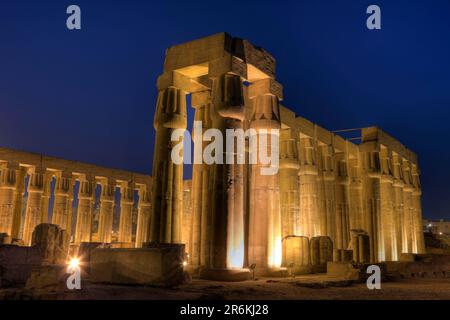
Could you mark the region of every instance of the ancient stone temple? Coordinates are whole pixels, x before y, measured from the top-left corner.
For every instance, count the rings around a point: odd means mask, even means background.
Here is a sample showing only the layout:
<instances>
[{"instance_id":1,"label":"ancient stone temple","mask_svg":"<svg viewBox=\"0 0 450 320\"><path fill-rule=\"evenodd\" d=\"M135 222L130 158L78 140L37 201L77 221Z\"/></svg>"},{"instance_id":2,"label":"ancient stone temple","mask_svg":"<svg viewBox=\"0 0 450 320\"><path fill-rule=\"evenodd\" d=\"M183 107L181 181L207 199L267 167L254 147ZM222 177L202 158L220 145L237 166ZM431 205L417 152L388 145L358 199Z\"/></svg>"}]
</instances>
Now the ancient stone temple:
<instances>
[{"instance_id":1,"label":"ancient stone temple","mask_svg":"<svg viewBox=\"0 0 450 320\"><path fill-rule=\"evenodd\" d=\"M359 143L354 143L301 117L282 105L284 87L276 81L274 56L244 40L221 33L169 48L166 52L163 72L157 80L158 93L154 121L156 133L152 176L7 149L0 148L0 233L19 245L30 246L34 227L45 222L56 224L70 235L72 246L87 242L111 243L118 248L139 248L145 243L185 243L189 268L204 277L222 279L254 269L258 274L274 274L293 264L298 271L318 271L328 261L352 260L361 263L401 260L402 254L423 253L425 249L422 231L421 192L417 156L378 127L361 128ZM192 181L183 181L183 164L175 162L171 156L179 141L173 141L172 136L176 131L187 127L187 107L195 108L195 120L202 122L202 133L212 128L224 134L229 129L251 129L267 141L269 152L278 152L279 165L276 174L261 174L269 166L257 156L256 162L212 163L193 163ZM244 150L227 150L224 139L223 156L251 157L252 142L246 137ZM202 153L209 146L204 141L199 147ZM268 135L270 129L278 134Z\"/></svg>"},{"instance_id":2,"label":"ancient stone temple","mask_svg":"<svg viewBox=\"0 0 450 320\"><path fill-rule=\"evenodd\" d=\"M243 40L222 33L168 48L163 71L157 82L159 92L154 123L156 138L153 166L152 213L149 242L182 242L187 244L190 266L198 267L206 277L216 274L223 275L252 265L261 273L269 273L289 262L282 259L293 246L306 253L305 263L314 264L314 260L321 260L340 259L341 251L352 250L353 259L360 262L398 261L402 253L424 253L424 243L422 234L419 171L416 155L396 140L376 127L362 128L360 144L355 144L342 138L301 117L279 103L283 100L283 89L275 75L275 60L270 53ZM266 129L279 129L280 165L278 175L264 175L260 173L261 164L194 164L189 209L183 212L183 165L174 163L170 155L175 145L170 136L175 130L186 128L186 97L189 93L195 113L195 119L202 122L204 130L214 128L224 132L228 129L251 128L262 132ZM321 248L327 248L330 254L319 254Z\"/></svg>"}]
</instances>

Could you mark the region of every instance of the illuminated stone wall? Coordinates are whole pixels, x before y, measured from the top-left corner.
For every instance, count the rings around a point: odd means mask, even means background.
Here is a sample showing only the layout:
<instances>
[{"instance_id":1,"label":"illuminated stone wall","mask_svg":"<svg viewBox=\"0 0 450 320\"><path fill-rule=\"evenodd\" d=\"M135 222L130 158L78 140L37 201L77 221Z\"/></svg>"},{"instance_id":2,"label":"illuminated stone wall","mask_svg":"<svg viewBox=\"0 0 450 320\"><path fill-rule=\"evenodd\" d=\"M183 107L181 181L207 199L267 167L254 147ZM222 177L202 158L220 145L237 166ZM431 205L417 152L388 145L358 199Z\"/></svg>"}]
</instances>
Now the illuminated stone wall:
<instances>
[{"instance_id":1,"label":"illuminated stone wall","mask_svg":"<svg viewBox=\"0 0 450 320\"><path fill-rule=\"evenodd\" d=\"M6 233L19 244L30 245L33 230L39 223L54 223L71 234L72 243L77 244L84 242L98 242L111 243L114 208L117 206L120 212L120 219L117 246L124 247L140 246L147 240L150 217L150 195L151 177L136 173L101 167L95 165L2 148L0 148L0 233ZM132 221L132 211L133 205L137 205L138 214L137 223L137 228L133 228ZM96 226L94 231L94 209L98 211ZM26 191L28 197L23 197ZM94 207L97 203L98 209Z\"/></svg>"},{"instance_id":2,"label":"illuminated stone wall","mask_svg":"<svg viewBox=\"0 0 450 320\"><path fill-rule=\"evenodd\" d=\"M189 257L189 264L206 277L229 274L244 267L255 265L257 273L271 273L289 262L281 259L288 256L305 258L302 254L283 254L282 247L286 248L285 239L323 239L311 243L311 255L331 258L331 245L336 257L345 255L346 250L353 250L358 261L397 261L402 253L421 253L425 251L421 225L421 216L419 170L416 155L378 128L362 128L360 144L355 144L295 114L279 103L283 98L283 88L275 79L275 59L267 51L244 40L221 33L168 48L166 54L163 72L156 83L159 91L154 122L156 137L153 167L152 220L149 241L170 242L185 241ZM189 94L195 112L195 120L202 121L203 129L214 128L224 133L227 129L254 129L261 134L268 129L280 129L280 165L278 174L270 176L261 175L262 163L248 164L194 164L190 193L182 183L183 165L174 163L170 156L175 144L169 140L174 130L187 128L186 95ZM327 254L321 254L319 243L326 244ZM201 151L208 146L204 141Z\"/></svg>"},{"instance_id":3,"label":"illuminated stone wall","mask_svg":"<svg viewBox=\"0 0 450 320\"><path fill-rule=\"evenodd\" d=\"M152 177L93 165L0 148L0 233L5 233L29 246L35 225L44 222L52 222L71 233L73 243L90 242L116 242L119 247L140 247L144 242L185 243L190 267L209 278L226 278L254 264L258 274L270 274L291 263L286 259L298 259L297 270L319 269L333 256L338 260L353 250L356 261L398 261L402 253L421 253L425 252L422 228L420 173L416 155L396 140L376 127L362 128L360 144L355 144L299 116L281 104L283 88L275 79L275 59L266 51L243 40L221 33L167 49L163 72L157 81L158 95L155 111L154 126L156 133ZM202 121L203 129L214 128L223 133L228 129L252 129L262 134L268 129L279 129L279 172L274 175L262 175L260 171L268 166L259 161L253 164L193 164L193 181L183 181L183 165L173 162L171 151L178 143L171 141L171 133L187 127L186 97L190 93L196 121ZM114 213L118 205L120 213L117 230L113 229ZM23 203L25 190L28 194L27 202ZM204 142L200 149L206 148L208 143ZM137 219L132 217L137 209Z\"/></svg>"}]
</instances>

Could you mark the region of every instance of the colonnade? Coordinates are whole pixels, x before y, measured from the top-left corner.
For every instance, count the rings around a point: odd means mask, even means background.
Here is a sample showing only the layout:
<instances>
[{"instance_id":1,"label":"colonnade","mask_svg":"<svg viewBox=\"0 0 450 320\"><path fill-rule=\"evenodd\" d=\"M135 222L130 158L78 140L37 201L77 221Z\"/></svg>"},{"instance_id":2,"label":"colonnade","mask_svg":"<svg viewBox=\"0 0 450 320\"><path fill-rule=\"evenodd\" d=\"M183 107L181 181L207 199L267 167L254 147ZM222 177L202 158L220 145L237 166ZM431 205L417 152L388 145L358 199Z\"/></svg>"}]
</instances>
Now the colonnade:
<instances>
[{"instance_id":1,"label":"colonnade","mask_svg":"<svg viewBox=\"0 0 450 320\"><path fill-rule=\"evenodd\" d=\"M32 234L36 226L41 223L50 223L58 225L70 235L72 243L79 245L83 242L93 242L110 243L115 242L117 246L128 247L140 246L146 241L150 222L150 196L149 187L151 179L139 177L139 183L132 180L123 180L123 174L118 178L114 178L114 169L110 169L112 173L111 177L93 175L91 171L87 174L55 169L56 160L51 160L52 168L45 168L24 162L17 163L0 159L0 233L5 233L19 244L30 245L32 240ZM24 153L10 150L8 154L10 158L22 158ZM118 230L113 230L115 207L118 213ZM133 218L134 211L137 217Z\"/></svg>"}]
</instances>

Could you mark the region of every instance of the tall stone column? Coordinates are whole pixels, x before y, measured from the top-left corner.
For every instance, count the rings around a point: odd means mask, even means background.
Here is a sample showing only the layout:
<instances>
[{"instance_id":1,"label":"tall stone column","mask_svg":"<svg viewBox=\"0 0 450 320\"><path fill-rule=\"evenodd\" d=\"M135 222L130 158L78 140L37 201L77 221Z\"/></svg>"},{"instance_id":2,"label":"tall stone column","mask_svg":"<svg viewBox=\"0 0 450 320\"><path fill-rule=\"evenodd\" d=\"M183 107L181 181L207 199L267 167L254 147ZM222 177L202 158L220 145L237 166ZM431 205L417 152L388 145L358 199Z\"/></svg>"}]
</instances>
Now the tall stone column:
<instances>
[{"instance_id":1,"label":"tall stone column","mask_svg":"<svg viewBox=\"0 0 450 320\"><path fill-rule=\"evenodd\" d=\"M94 190L94 185L92 181L81 178L80 181L78 197L77 216L76 226L75 231L75 244L80 244L83 242L91 242L92 219L92 215Z\"/></svg>"},{"instance_id":2,"label":"tall stone column","mask_svg":"<svg viewBox=\"0 0 450 320\"><path fill-rule=\"evenodd\" d=\"M256 264L257 272L263 273L281 267L282 251L280 203L279 174L264 175L260 169L267 169L271 166L262 163L259 154L257 162L251 166L250 180L250 206L249 229L249 248L248 252L249 258L249 264ZM258 141L261 139L266 139L268 146L267 154L274 152L279 152L275 148L280 141L272 141L272 139L280 139L276 132L281 127L279 111L278 97L271 91L272 79L265 79L254 82L249 88L249 96L253 104L253 114L251 120L250 127L258 133ZM259 151L259 146L250 151L255 152Z\"/></svg>"},{"instance_id":3,"label":"tall stone column","mask_svg":"<svg viewBox=\"0 0 450 320\"><path fill-rule=\"evenodd\" d=\"M16 176L16 170L8 168L7 163L3 163L5 164L0 164L0 233L5 233L11 236L13 232L14 218L14 213L16 190L17 183Z\"/></svg>"},{"instance_id":4,"label":"tall stone column","mask_svg":"<svg viewBox=\"0 0 450 320\"><path fill-rule=\"evenodd\" d=\"M131 245L132 241L132 215L134 200L134 189L130 188L129 184L125 182L126 183L121 183L120 188L121 196L120 205L120 209L119 232L118 239L120 243L127 244Z\"/></svg>"},{"instance_id":5,"label":"tall stone column","mask_svg":"<svg viewBox=\"0 0 450 320\"><path fill-rule=\"evenodd\" d=\"M20 239L21 237L22 214L22 210L24 205L25 179L26 173L26 168L22 167L18 164L9 164L10 170L15 170L16 174L16 186L14 198L14 204L12 234L13 239Z\"/></svg>"},{"instance_id":6,"label":"tall stone column","mask_svg":"<svg viewBox=\"0 0 450 320\"><path fill-rule=\"evenodd\" d=\"M413 190L412 195L412 202L414 210L413 220L414 222L414 227L415 253L422 254L426 252L424 239L422 222L423 217L422 217L421 194L421 188L419 176L419 172L417 166L413 165L411 169Z\"/></svg>"},{"instance_id":7,"label":"tall stone column","mask_svg":"<svg viewBox=\"0 0 450 320\"><path fill-rule=\"evenodd\" d=\"M154 121L154 126L156 133L152 174L153 181L152 196L152 211L150 229L150 241L164 243L181 243L181 236L183 185L183 164L176 164L172 161L171 156L172 149L182 141L171 141L172 132L177 129L185 129L187 124L186 115L186 92L175 87L171 86L165 88L160 88ZM182 160L182 154L180 156Z\"/></svg>"},{"instance_id":8,"label":"tall stone column","mask_svg":"<svg viewBox=\"0 0 450 320\"><path fill-rule=\"evenodd\" d=\"M381 232L383 236L384 248L384 261L397 261L397 248L394 219L393 218L394 215L392 193L393 194L392 184L392 180L383 177L381 181Z\"/></svg>"},{"instance_id":9,"label":"tall stone column","mask_svg":"<svg viewBox=\"0 0 450 320\"><path fill-rule=\"evenodd\" d=\"M384 261L397 261L398 259L396 224L394 205L394 193L393 186L394 180L392 174L392 168L388 150L385 146L381 146L380 154L381 166L381 179L380 183L381 191L381 230L384 252Z\"/></svg>"},{"instance_id":10,"label":"tall stone column","mask_svg":"<svg viewBox=\"0 0 450 320\"><path fill-rule=\"evenodd\" d=\"M319 153L321 161L321 167L318 183L323 183L323 198L318 200L324 202L323 206L325 213L325 224L323 232L323 235L330 237L333 243L336 244L336 202L335 198L336 194L336 186L334 169L333 162L333 149L331 145L323 145L319 147Z\"/></svg>"},{"instance_id":11,"label":"tall stone column","mask_svg":"<svg viewBox=\"0 0 450 320\"><path fill-rule=\"evenodd\" d=\"M400 171L401 170L399 158L397 154L393 153L392 161L393 171L393 188L394 210L394 215L396 227L395 231L397 240L397 245L398 255L400 256L401 253L408 253L407 247L406 240L404 232L404 214L403 216L404 207L403 192L404 184L401 178Z\"/></svg>"},{"instance_id":12,"label":"tall stone column","mask_svg":"<svg viewBox=\"0 0 450 320\"><path fill-rule=\"evenodd\" d=\"M348 174L347 159L345 153L337 153L335 156L337 172L336 176L336 239L335 248L340 249L347 249L349 244L350 239L349 216L349 179Z\"/></svg>"},{"instance_id":13,"label":"tall stone column","mask_svg":"<svg viewBox=\"0 0 450 320\"><path fill-rule=\"evenodd\" d=\"M363 193L363 188L360 170L359 162L357 158L349 159L349 224L349 230L362 230L367 231L366 221L364 212L362 195Z\"/></svg>"},{"instance_id":14,"label":"tall stone column","mask_svg":"<svg viewBox=\"0 0 450 320\"><path fill-rule=\"evenodd\" d=\"M52 223L57 225L70 234L71 224L71 214L72 204L69 200L74 196L70 193L73 193L72 180L70 174L62 173L57 173L56 178L54 192L54 203L52 219Z\"/></svg>"},{"instance_id":15,"label":"tall stone column","mask_svg":"<svg viewBox=\"0 0 450 320\"><path fill-rule=\"evenodd\" d=\"M189 254L189 264L195 267L202 265L209 265L209 236L211 233L211 228L210 196L208 192L211 166L205 163L194 163L199 161L194 159L192 181L192 221L190 246L187 250ZM203 91L201 92L193 93L191 101L192 107L195 108L195 121L201 121L202 127L202 135L211 125L210 109L211 109L211 91ZM198 155L202 157L204 149L208 143L202 140L200 146L194 145L194 148L200 148L196 150ZM194 127L192 137L195 142L197 132Z\"/></svg>"},{"instance_id":16,"label":"tall stone column","mask_svg":"<svg viewBox=\"0 0 450 320\"><path fill-rule=\"evenodd\" d=\"M300 230L301 226L299 218L300 208L299 181L298 172L300 167L298 158L296 141L291 136L291 129L281 130L280 161L280 187L282 231L282 238L293 235L300 236L301 232Z\"/></svg>"},{"instance_id":17,"label":"tall stone column","mask_svg":"<svg viewBox=\"0 0 450 320\"><path fill-rule=\"evenodd\" d=\"M25 217L23 232L23 241L26 246L31 245L32 235L35 228L38 224L42 223L42 215L41 211L42 207L42 197L44 186L44 174L38 170L33 170L30 172L27 191L28 191L28 196Z\"/></svg>"},{"instance_id":18,"label":"tall stone column","mask_svg":"<svg viewBox=\"0 0 450 320\"><path fill-rule=\"evenodd\" d=\"M139 186L139 190L138 215L135 246L137 248L141 248L143 244L146 240L148 236L148 232L149 232L148 228L150 224L151 206L151 201L150 203L151 197L150 192L148 191L146 186Z\"/></svg>"},{"instance_id":19,"label":"tall stone column","mask_svg":"<svg viewBox=\"0 0 450 320\"><path fill-rule=\"evenodd\" d=\"M373 150L373 146L369 146L369 150L364 150L363 156L364 158L364 166L363 164L364 174L363 181L364 187L364 191L363 195L366 206L366 221L365 221L370 239L370 259L371 263L376 263L384 260L384 252L381 232L380 227L381 205L380 194L381 196L380 184L381 172L379 156L379 152Z\"/></svg>"},{"instance_id":20,"label":"tall stone column","mask_svg":"<svg viewBox=\"0 0 450 320\"><path fill-rule=\"evenodd\" d=\"M244 153L238 154L237 142L235 141L233 150L226 150L226 129L243 129L243 120L245 116L242 82L239 76L231 74L224 74L214 80L212 97L213 103L213 110L211 110L212 128L219 130L222 134L222 154L223 164L214 163L211 167L210 183L211 193L211 213L210 262L205 267L213 271L219 269L239 269L243 267L244 259L244 186L243 171L244 165L237 162L239 158L244 156ZM235 159L229 164L226 159Z\"/></svg>"},{"instance_id":21,"label":"tall stone column","mask_svg":"<svg viewBox=\"0 0 450 320\"><path fill-rule=\"evenodd\" d=\"M100 242L105 243L111 243L112 229L113 225L114 205L114 196L116 185L109 180L105 178L106 179L98 179L101 186L100 205L99 210L99 214L98 237Z\"/></svg>"},{"instance_id":22,"label":"tall stone column","mask_svg":"<svg viewBox=\"0 0 450 320\"><path fill-rule=\"evenodd\" d=\"M49 203L51 195L51 182L53 177L53 173L46 171L44 174L44 184L41 202L41 223L47 223L49 219L48 220L49 212Z\"/></svg>"}]
</instances>

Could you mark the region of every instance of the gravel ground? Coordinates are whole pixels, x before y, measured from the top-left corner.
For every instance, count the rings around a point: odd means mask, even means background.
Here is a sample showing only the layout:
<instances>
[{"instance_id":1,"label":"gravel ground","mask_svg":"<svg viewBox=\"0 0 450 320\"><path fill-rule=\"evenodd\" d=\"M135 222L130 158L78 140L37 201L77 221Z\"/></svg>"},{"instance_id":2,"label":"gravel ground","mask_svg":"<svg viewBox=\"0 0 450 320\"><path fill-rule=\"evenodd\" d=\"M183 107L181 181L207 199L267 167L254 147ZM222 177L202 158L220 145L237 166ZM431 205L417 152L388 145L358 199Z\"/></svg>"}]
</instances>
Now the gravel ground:
<instances>
[{"instance_id":1,"label":"gravel ground","mask_svg":"<svg viewBox=\"0 0 450 320\"><path fill-rule=\"evenodd\" d=\"M191 284L169 289L152 287L103 285L84 282L80 291L54 293L36 292L32 295L28 292L19 292L11 289L0 291L0 298L6 298L63 299L100 300L111 299L126 300L130 299L147 300L196 300L207 299L230 300L319 300L323 299L330 300L377 300L381 299L392 300L410 300L414 299L423 300L443 299L450 300L450 279L405 279L382 283L382 290L368 290L364 283L354 283L341 279L328 277L324 275L312 275L293 278L275 279L264 278L255 281L235 282L218 282L193 279Z\"/></svg>"}]
</instances>

